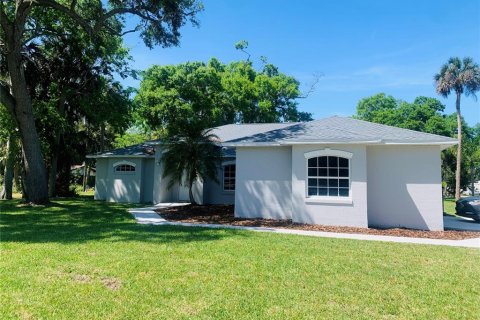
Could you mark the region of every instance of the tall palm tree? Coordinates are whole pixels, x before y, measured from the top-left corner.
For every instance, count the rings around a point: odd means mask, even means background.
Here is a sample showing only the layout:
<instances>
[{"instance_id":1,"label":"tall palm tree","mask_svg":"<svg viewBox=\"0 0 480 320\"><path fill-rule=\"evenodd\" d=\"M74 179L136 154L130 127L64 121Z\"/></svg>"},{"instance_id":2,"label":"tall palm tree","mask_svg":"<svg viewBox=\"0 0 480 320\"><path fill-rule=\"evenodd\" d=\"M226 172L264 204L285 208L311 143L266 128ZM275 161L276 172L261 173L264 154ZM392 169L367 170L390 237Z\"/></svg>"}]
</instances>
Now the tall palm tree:
<instances>
[{"instance_id":1,"label":"tall palm tree","mask_svg":"<svg viewBox=\"0 0 480 320\"><path fill-rule=\"evenodd\" d=\"M434 78L436 85L436 92L444 97L448 97L451 92L454 91L456 95L456 104L457 122L458 140L456 166L456 181L455 198L460 199L460 183L461 163L462 141L462 124L460 104L461 95L472 96L476 101L476 97L475 93L480 90L480 68L478 64L474 62L472 58L467 57L462 60L457 57L451 57L446 64L442 65L439 73L434 76Z\"/></svg>"},{"instance_id":2,"label":"tall palm tree","mask_svg":"<svg viewBox=\"0 0 480 320\"><path fill-rule=\"evenodd\" d=\"M182 132L174 135L166 139L161 159L164 165L163 177L171 177L167 186L169 190L177 183L189 187L189 199L192 204L196 204L193 193L193 184L198 179L203 180L207 177L218 183L217 170L221 162L222 152L220 148L214 142L219 138L212 133L211 129L205 130L199 128L195 126L191 126L190 128L182 130Z\"/></svg>"}]
</instances>

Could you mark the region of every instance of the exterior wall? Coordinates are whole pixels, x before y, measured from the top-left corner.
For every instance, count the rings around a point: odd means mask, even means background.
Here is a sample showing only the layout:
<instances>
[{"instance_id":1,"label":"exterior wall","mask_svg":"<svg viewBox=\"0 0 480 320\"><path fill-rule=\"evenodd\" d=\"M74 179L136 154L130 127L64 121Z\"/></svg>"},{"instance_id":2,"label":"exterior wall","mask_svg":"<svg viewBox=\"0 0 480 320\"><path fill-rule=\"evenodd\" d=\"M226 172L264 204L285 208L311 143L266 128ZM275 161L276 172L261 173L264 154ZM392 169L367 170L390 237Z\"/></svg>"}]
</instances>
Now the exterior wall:
<instances>
[{"instance_id":1,"label":"exterior wall","mask_svg":"<svg viewBox=\"0 0 480 320\"><path fill-rule=\"evenodd\" d=\"M97 159L97 173L96 184L95 199L113 202L128 202L137 203L141 202L141 186L143 166L143 158L126 158L107 158ZM135 164L135 172L131 173L118 173L114 172L114 164L122 161L127 161Z\"/></svg>"},{"instance_id":2,"label":"exterior wall","mask_svg":"<svg viewBox=\"0 0 480 320\"><path fill-rule=\"evenodd\" d=\"M197 179L197 180L193 185L193 194L195 201L199 204L204 204L204 182L199 179Z\"/></svg>"},{"instance_id":3,"label":"exterior wall","mask_svg":"<svg viewBox=\"0 0 480 320\"><path fill-rule=\"evenodd\" d=\"M368 220L370 226L395 227L402 227L432 230L443 230L443 217L441 189L441 162L439 146L369 146L367 150L368 156Z\"/></svg>"},{"instance_id":4,"label":"exterior wall","mask_svg":"<svg viewBox=\"0 0 480 320\"><path fill-rule=\"evenodd\" d=\"M164 167L162 162L160 161L162 152L161 146L155 146L155 158L153 170L153 203L155 204L165 202L180 202L185 200L179 200L179 193L181 192L180 188L185 188L177 183L175 183L169 190L168 185L170 178L164 178L163 175ZM194 183L193 190L194 197L198 204L203 204L203 181L198 180Z\"/></svg>"},{"instance_id":5,"label":"exterior wall","mask_svg":"<svg viewBox=\"0 0 480 320\"><path fill-rule=\"evenodd\" d=\"M97 200L106 200L107 196L107 191L108 167L109 159L103 158L99 158L97 159L96 160L96 171L95 186L95 190L94 199Z\"/></svg>"},{"instance_id":6,"label":"exterior wall","mask_svg":"<svg viewBox=\"0 0 480 320\"><path fill-rule=\"evenodd\" d=\"M292 216L292 197L291 172L292 166L291 147L257 147L253 148L245 147L240 147L236 149L236 180L235 203L235 216L239 217L252 218L259 217L277 219L290 219Z\"/></svg>"},{"instance_id":7,"label":"exterior wall","mask_svg":"<svg viewBox=\"0 0 480 320\"><path fill-rule=\"evenodd\" d=\"M291 177L293 194L292 192L293 214L292 218L293 222L340 226L367 227L367 180L366 147L362 145L295 145L292 149L292 168ZM326 148L333 150L339 150L348 152L353 154L350 163L350 199L340 198L322 199L311 197L307 197L307 188L306 184L307 176L307 160L304 155L307 152L322 150Z\"/></svg>"},{"instance_id":8,"label":"exterior wall","mask_svg":"<svg viewBox=\"0 0 480 320\"><path fill-rule=\"evenodd\" d=\"M142 202L147 203L152 203L153 201L153 189L154 179L156 179L153 174L154 170L155 160L150 158L145 158L143 161L142 184Z\"/></svg>"},{"instance_id":9,"label":"exterior wall","mask_svg":"<svg viewBox=\"0 0 480 320\"><path fill-rule=\"evenodd\" d=\"M204 199L205 203L210 204L235 204L235 191L224 191L223 186L223 165L227 163L235 163L235 158L229 158L222 162L222 167L217 170L217 175L218 183L210 179L206 179L204 183Z\"/></svg>"},{"instance_id":10,"label":"exterior wall","mask_svg":"<svg viewBox=\"0 0 480 320\"><path fill-rule=\"evenodd\" d=\"M161 150L159 146L155 146L155 159L153 175L154 176L153 187L153 203L155 204L163 202L171 202L177 200L172 200L173 193L171 188L170 191L167 187L169 179L162 177L163 173L163 165L160 160L161 154Z\"/></svg>"},{"instance_id":11,"label":"exterior wall","mask_svg":"<svg viewBox=\"0 0 480 320\"><path fill-rule=\"evenodd\" d=\"M175 183L169 192L170 198L164 202L190 202L189 197L189 192L188 187ZM201 180L197 179L194 183L192 192L195 200L198 204L204 204L203 192L203 188L204 184Z\"/></svg>"}]
</instances>

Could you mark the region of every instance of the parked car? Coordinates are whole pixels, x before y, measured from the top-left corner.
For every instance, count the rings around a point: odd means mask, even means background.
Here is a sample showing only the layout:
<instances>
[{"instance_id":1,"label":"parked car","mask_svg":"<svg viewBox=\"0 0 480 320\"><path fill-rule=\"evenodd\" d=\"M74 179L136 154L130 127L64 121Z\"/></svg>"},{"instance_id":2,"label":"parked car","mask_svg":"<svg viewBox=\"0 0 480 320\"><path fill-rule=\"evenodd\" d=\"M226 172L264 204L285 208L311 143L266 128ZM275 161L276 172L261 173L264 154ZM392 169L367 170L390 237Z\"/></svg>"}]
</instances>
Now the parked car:
<instances>
[{"instance_id":1,"label":"parked car","mask_svg":"<svg viewBox=\"0 0 480 320\"><path fill-rule=\"evenodd\" d=\"M478 197L468 197L457 200L455 210L456 208L456 214L460 216L471 218L478 222L480 222L480 197L476 196Z\"/></svg>"}]
</instances>

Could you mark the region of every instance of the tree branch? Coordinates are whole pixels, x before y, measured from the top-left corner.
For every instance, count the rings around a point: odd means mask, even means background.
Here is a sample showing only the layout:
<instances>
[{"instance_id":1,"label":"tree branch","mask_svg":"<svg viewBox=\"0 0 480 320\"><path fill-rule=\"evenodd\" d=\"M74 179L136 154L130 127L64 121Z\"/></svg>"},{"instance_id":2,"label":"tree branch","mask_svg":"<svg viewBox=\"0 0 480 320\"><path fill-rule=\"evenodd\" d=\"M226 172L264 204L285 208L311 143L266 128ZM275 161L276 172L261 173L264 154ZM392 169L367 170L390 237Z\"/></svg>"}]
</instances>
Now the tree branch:
<instances>
[{"instance_id":1,"label":"tree branch","mask_svg":"<svg viewBox=\"0 0 480 320\"><path fill-rule=\"evenodd\" d=\"M77 0L72 0L70 6L70 10L73 11L75 10L75 7L77 3Z\"/></svg>"},{"instance_id":2,"label":"tree branch","mask_svg":"<svg viewBox=\"0 0 480 320\"><path fill-rule=\"evenodd\" d=\"M0 1L0 24L3 30L3 32L8 36L6 37L11 37L13 32L10 20L8 18L4 10L4 8L3 1Z\"/></svg>"},{"instance_id":3,"label":"tree branch","mask_svg":"<svg viewBox=\"0 0 480 320\"><path fill-rule=\"evenodd\" d=\"M119 35L123 37L125 35L130 33L137 32L138 30L138 28L135 28L127 31L125 31Z\"/></svg>"},{"instance_id":4,"label":"tree branch","mask_svg":"<svg viewBox=\"0 0 480 320\"><path fill-rule=\"evenodd\" d=\"M16 104L15 99L11 94L9 89L7 85L1 82L0 83L0 103L6 106L12 115L15 114L15 106Z\"/></svg>"},{"instance_id":5,"label":"tree branch","mask_svg":"<svg viewBox=\"0 0 480 320\"><path fill-rule=\"evenodd\" d=\"M141 10L147 10L147 8L140 6L139 7L131 8L116 8L109 11L102 15L102 17L97 20L93 29L95 34L101 28L108 19L116 15L126 14L127 13L135 15L143 19L153 22L157 22L157 19L156 19L145 14L141 13Z\"/></svg>"},{"instance_id":6,"label":"tree branch","mask_svg":"<svg viewBox=\"0 0 480 320\"><path fill-rule=\"evenodd\" d=\"M64 6L60 4L53 0L31 0L29 1L25 1L39 6L48 7L52 8L65 14L74 20L85 29L85 31L91 35L93 35L94 31L90 24L89 24L87 20L80 16L80 15L70 8Z\"/></svg>"},{"instance_id":7,"label":"tree branch","mask_svg":"<svg viewBox=\"0 0 480 320\"><path fill-rule=\"evenodd\" d=\"M323 73L314 73L313 75L314 79L310 85L309 89L307 91L297 98L302 99L308 98L310 94L311 94L315 91L316 87L319 82L321 77L323 77Z\"/></svg>"},{"instance_id":8,"label":"tree branch","mask_svg":"<svg viewBox=\"0 0 480 320\"><path fill-rule=\"evenodd\" d=\"M104 25L107 20L115 15L119 15L129 13L137 16L143 19L153 22L157 22L157 19L141 12L141 10L147 10L147 8L142 6L135 7L131 8L122 7L113 9L105 13L100 17L96 20L93 26L88 23L88 21L77 13L76 13L74 9L77 1L72 0L70 7L65 6L60 4L53 0L30 0L25 2L38 5L38 6L49 7L65 14L77 22L81 26L85 29L85 30L90 36L94 36ZM129 31L125 33L135 32L133 31Z\"/></svg>"}]
</instances>

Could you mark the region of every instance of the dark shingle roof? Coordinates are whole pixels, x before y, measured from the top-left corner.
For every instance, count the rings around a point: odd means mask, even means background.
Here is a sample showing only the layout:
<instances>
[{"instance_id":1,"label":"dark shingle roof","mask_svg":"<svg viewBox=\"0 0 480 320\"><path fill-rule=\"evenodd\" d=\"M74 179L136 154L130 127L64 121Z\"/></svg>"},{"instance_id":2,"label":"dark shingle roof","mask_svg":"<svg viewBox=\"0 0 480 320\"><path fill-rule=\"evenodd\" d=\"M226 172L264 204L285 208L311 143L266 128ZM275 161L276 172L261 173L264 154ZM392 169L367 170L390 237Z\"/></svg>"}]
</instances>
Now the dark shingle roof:
<instances>
[{"instance_id":1,"label":"dark shingle roof","mask_svg":"<svg viewBox=\"0 0 480 320\"><path fill-rule=\"evenodd\" d=\"M127 156L136 157L153 157L155 153L154 146L146 142L140 144L129 146L122 148L111 150L103 153L99 153L92 155L86 156L90 158L113 157L117 157L122 156L129 157Z\"/></svg>"}]
</instances>

